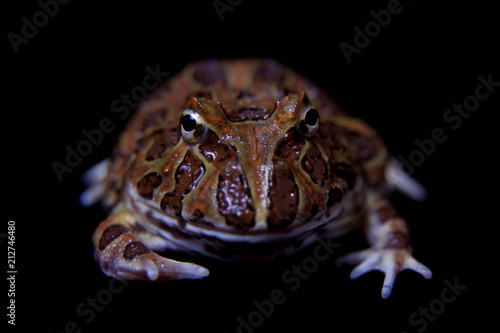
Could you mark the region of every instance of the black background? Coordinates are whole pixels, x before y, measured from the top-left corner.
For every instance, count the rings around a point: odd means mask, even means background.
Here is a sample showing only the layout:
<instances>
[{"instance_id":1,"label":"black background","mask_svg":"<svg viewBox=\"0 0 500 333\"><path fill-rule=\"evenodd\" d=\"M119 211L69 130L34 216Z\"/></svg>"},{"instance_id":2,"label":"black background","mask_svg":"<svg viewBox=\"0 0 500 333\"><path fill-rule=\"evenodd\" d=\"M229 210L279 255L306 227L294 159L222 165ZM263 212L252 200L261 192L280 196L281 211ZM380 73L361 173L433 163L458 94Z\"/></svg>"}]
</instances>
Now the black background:
<instances>
[{"instance_id":1,"label":"black background","mask_svg":"<svg viewBox=\"0 0 500 333\"><path fill-rule=\"evenodd\" d=\"M267 300L274 289L283 290L286 300L253 331L258 332L403 332L416 332L423 325L411 326L408 317L440 299L445 279L468 287L432 321L428 321L424 332L451 332L470 324L478 331L490 326L496 300L498 251L494 244L497 215L493 212L498 198L496 128L500 87L454 131L442 118L446 110L475 92L479 75L500 81L498 62L499 31L494 9L488 5L452 3L438 6L433 1L401 1L402 9L348 64L339 46L342 41L352 45L356 26L363 29L373 18L369 11L386 9L388 1L325 4L318 1L290 2L243 1L220 20L210 0L198 3L177 1L160 6L154 2L117 3L113 5L75 1L60 6L59 12L15 53L6 36L3 40L5 70L2 146L3 193L1 234L7 232L7 220L16 221L16 329L34 327L41 332L62 332L72 320L82 332L120 331L198 332L237 332L237 317L247 318L256 309L252 302ZM88 298L106 297L110 278L102 274L93 259L90 235L106 214L98 207L84 209L78 205L81 172L107 156L125 122L111 112L110 104L142 82L147 65L173 74L191 61L211 57L252 57L256 56L273 57L318 82L349 112L364 119L377 129L394 155L407 156L417 148L415 141L430 138L433 129L442 128L448 137L412 174L429 189L429 199L418 204L396 193L394 203L411 226L415 257L433 270L434 276L429 282L414 272L403 271L398 277L392 297L384 301L380 296L383 274L374 272L349 281L349 267L336 268L334 262L337 256L366 246L360 233L353 233L339 239L340 248L292 292L281 275L313 254L314 245L289 259L269 264L229 264L203 259L197 260L211 269L211 276L201 281L176 281L162 284L130 283L97 311L95 318L77 313L77 308L88 310ZM116 128L59 183L50 163L64 162L66 145L73 147L83 139L82 130L96 128L102 118L111 118ZM25 1L19 7L4 9L4 37L10 32L21 33L23 15L30 19L40 8L36 1ZM6 322L8 284L4 283L1 291L2 322ZM2 271L6 272L7 250L2 238Z\"/></svg>"}]
</instances>

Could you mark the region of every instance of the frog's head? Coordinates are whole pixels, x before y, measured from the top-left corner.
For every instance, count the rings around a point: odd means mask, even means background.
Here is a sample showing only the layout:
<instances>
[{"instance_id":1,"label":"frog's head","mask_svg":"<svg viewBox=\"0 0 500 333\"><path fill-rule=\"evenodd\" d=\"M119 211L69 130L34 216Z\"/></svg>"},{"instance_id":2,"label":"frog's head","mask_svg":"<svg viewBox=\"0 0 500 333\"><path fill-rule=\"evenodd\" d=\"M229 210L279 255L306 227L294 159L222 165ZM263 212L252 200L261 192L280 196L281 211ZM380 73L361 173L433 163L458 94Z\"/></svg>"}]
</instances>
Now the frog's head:
<instances>
[{"instance_id":1,"label":"frog's head","mask_svg":"<svg viewBox=\"0 0 500 333\"><path fill-rule=\"evenodd\" d=\"M318 131L321 126L320 113L311 103L304 92L286 94L278 101L257 99L246 97L228 101L215 101L206 97L190 97L179 119L177 130L171 128L172 146L157 159L151 158L155 171L143 169L137 183L138 192L146 194L165 215L185 221L188 226L234 232L271 232L298 227L307 223L320 224L331 218L332 211L342 199L347 187L336 181L333 169L333 155ZM147 149L154 150L157 144L151 142ZM146 152L146 159L152 154Z\"/></svg>"}]
</instances>

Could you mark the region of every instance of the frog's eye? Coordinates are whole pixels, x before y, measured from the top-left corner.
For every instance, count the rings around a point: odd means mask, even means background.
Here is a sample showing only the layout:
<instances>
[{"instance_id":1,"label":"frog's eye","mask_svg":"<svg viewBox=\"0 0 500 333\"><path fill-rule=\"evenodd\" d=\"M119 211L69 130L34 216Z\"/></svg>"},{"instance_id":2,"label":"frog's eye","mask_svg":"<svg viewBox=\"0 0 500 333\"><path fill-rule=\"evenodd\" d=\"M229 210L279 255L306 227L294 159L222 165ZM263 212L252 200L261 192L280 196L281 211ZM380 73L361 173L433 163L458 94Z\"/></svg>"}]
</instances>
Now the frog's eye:
<instances>
[{"instance_id":1,"label":"frog's eye","mask_svg":"<svg viewBox=\"0 0 500 333\"><path fill-rule=\"evenodd\" d=\"M309 137L315 134L319 126L319 113L316 109L312 107L308 107L300 116L297 123L297 127L300 133L305 136Z\"/></svg>"},{"instance_id":2,"label":"frog's eye","mask_svg":"<svg viewBox=\"0 0 500 333\"><path fill-rule=\"evenodd\" d=\"M180 124L182 136L186 143L196 143L203 138L206 132L206 124L204 120L197 112L190 108L186 108L183 112L180 119Z\"/></svg>"}]
</instances>

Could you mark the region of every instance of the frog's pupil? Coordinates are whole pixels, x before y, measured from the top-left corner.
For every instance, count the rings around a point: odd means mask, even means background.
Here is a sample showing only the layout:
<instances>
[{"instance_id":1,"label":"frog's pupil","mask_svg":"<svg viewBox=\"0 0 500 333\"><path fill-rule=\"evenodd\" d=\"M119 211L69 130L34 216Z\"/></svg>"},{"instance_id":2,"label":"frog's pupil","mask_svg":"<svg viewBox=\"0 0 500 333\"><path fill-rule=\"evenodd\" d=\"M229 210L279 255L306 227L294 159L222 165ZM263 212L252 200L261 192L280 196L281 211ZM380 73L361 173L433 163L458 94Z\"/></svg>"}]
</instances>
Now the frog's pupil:
<instances>
[{"instance_id":1,"label":"frog's pupil","mask_svg":"<svg viewBox=\"0 0 500 333\"><path fill-rule=\"evenodd\" d=\"M186 132L190 132L196 129L196 120L190 115L184 115L181 120L181 125Z\"/></svg>"},{"instance_id":2,"label":"frog's pupil","mask_svg":"<svg viewBox=\"0 0 500 333\"><path fill-rule=\"evenodd\" d=\"M305 120L306 124L310 126L315 126L318 121L319 117L319 113L318 112L316 109L311 109L306 113Z\"/></svg>"}]
</instances>

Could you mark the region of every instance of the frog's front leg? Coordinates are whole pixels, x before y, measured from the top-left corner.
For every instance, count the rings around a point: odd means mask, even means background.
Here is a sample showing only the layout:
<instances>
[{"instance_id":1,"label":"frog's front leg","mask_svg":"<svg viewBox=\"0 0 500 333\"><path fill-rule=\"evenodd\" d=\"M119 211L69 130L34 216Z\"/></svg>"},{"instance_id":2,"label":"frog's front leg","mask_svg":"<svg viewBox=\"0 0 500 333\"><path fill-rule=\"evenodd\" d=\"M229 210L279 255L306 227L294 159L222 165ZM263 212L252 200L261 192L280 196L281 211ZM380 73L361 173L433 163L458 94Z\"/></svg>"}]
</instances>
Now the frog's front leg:
<instances>
[{"instance_id":1,"label":"frog's front leg","mask_svg":"<svg viewBox=\"0 0 500 333\"><path fill-rule=\"evenodd\" d=\"M405 269L412 269L428 279L432 278L432 273L430 269L416 260L412 255L412 251L408 227L404 219L400 217L388 200L384 199L379 199L372 204L362 225L367 239L371 247L367 249L348 254L339 258L337 264L346 264L357 265L352 271L350 275L352 280L370 271L375 270L382 271L385 275L382 291L382 298L388 298L392 291L396 276L401 271Z\"/></svg>"},{"instance_id":2,"label":"frog's front leg","mask_svg":"<svg viewBox=\"0 0 500 333\"><path fill-rule=\"evenodd\" d=\"M205 268L192 263L181 262L162 257L150 250L148 243L153 244L154 237L145 237L138 232L133 216L122 206L118 206L109 217L99 224L92 237L95 250L95 257L101 268L104 273L115 278L123 280L135 280L158 281L181 279L200 279L209 275L209 271Z\"/></svg>"}]
</instances>

